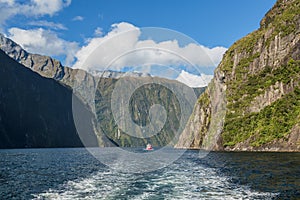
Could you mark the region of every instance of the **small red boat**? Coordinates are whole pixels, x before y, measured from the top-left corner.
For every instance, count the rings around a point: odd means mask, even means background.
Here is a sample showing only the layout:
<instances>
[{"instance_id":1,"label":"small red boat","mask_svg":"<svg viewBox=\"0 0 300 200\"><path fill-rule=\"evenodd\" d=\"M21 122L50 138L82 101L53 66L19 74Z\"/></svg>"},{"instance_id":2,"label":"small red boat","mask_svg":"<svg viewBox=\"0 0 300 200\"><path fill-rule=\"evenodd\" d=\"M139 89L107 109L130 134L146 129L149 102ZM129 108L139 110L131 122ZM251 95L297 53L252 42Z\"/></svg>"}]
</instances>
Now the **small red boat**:
<instances>
[{"instance_id":1,"label":"small red boat","mask_svg":"<svg viewBox=\"0 0 300 200\"><path fill-rule=\"evenodd\" d=\"M146 149L147 150L153 150L153 148L151 144L147 144Z\"/></svg>"}]
</instances>

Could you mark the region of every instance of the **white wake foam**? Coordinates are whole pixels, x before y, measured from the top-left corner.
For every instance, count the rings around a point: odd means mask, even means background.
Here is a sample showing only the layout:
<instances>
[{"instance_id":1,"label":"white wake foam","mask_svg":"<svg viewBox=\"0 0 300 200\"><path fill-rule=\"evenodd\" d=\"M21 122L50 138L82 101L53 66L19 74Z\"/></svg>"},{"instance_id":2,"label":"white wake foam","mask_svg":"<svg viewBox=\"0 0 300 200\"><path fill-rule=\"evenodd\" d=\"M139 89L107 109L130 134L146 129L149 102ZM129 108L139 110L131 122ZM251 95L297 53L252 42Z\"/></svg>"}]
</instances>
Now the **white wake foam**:
<instances>
[{"instance_id":1,"label":"white wake foam","mask_svg":"<svg viewBox=\"0 0 300 200\"><path fill-rule=\"evenodd\" d=\"M98 172L86 178L66 182L57 189L50 189L42 193L33 195L35 199L59 199L63 200L84 199L134 199L138 200L145 199L155 199L159 198L170 199L226 199L271 199L279 194L273 193L267 193L255 191L246 186L233 185L226 177L218 176L214 170L210 168L206 168L199 166L188 166L183 169L175 165L169 167L169 169L161 173L141 174L137 175L131 174L122 174L110 171L106 172Z\"/></svg>"}]
</instances>

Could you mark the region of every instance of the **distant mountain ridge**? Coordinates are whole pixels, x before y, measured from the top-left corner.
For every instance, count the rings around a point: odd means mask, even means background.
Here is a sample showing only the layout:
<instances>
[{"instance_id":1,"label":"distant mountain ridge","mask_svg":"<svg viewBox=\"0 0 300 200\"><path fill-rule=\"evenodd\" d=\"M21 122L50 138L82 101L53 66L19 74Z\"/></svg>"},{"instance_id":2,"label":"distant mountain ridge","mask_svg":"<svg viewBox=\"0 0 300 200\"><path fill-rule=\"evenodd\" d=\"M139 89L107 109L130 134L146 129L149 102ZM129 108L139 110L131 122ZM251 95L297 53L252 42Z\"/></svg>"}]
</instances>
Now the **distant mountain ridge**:
<instances>
[{"instance_id":1,"label":"distant mountain ridge","mask_svg":"<svg viewBox=\"0 0 300 200\"><path fill-rule=\"evenodd\" d=\"M104 70L106 71L88 71L94 76L104 78L113 78L118 79L122 77L150 77L152 76L148 73L138 72L130 72L132 71L127 72L123 72L108 70Z\"/></svg>"},{"instance_id":2,"label":"distant mountain ridge","mask_svg":"<svg viewBox=\"0 0 300 200\"><path fill-rule=\"evenodd\" d=\"M110 78L118 78L130 76L131 77L151 77L151 74L142 72L122 72L109 70L99 71L93 70L87 71L80 69L75 69L62 65L61 62L48 56L45 56L37 54L31 54L26 51L19 45L10 39L6 37L0 33L0 48L8 55L25 66L40 74L40 75L48 78L52 78L73 88L75 80L80 76L76 77L76 73L81 73L85 80L81 80L92 86L95 81L95 77ZM202 74L199 76L181 72L180 76L175 80L177 80L191 87L197 88L200 87L206 87L210 81L213 76ZM191 81L190 79L191 75L193 77Z\"/></svg>"}]
</instances>

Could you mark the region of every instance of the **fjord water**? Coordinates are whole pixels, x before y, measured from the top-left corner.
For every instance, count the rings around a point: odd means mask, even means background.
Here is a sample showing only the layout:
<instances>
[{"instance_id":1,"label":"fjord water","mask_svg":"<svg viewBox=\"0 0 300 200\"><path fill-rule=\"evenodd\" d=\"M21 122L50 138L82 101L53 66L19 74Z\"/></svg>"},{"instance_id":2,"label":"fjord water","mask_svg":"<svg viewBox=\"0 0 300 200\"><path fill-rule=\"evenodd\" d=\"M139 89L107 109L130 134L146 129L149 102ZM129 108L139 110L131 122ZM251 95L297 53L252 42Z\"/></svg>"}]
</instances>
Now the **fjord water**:
<instances>
[{"instance_id":1,"label":"fjord water","mask_svg":"<svg viewBox=\"0 0 300 200\"><path fill-rule=\"evenodd\" d=\"M300 153L233 153L211 152L201 159L203 152L194 150L187 150L181 158L165 168L145 173L135 174L117 172L102 164L96 159L84 148L72 149L30 149L0 150L0 199L300 199Z\"/></svg>"}]
</instances>

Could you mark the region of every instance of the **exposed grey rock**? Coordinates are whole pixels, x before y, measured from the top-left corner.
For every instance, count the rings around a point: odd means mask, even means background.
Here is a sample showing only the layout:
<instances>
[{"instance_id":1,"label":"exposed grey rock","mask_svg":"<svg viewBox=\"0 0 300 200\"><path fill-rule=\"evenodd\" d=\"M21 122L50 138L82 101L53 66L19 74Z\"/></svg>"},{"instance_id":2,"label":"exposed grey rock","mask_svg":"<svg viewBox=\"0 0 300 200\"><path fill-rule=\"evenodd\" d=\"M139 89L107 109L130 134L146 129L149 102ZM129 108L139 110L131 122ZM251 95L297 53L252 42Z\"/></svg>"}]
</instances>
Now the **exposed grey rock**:
<instances>
[{"instance_id":1,"label":"exposed grey rock","mask_svg":"<svg viewBox=\"0 0 300 200\"><path fill-rule=\"evenodd\" d=\"M249 107L249 111L252 112L258 112L264 108L265 107L271 105L271 104L279 99L286 94L293 91L296 86L299 86L299 80L295 81L290 82L292 83L286 84L277 81L275 85L271 85L269 88L265 90L264 94L257 96L251 104L253 104Z\"/></svg>"},{"instance_id":2,"label":"exposed grey rock","mask_svg":"<svg viewBox=\"0 0 300 200\"><path fill-rule=\"evenodd\" d=\"M281 15L285 9L291 9L291 7L299 6L299 1L295 0L288 1L278 0L274 7L270 10L262 20L260 29L248 35L235 43L225 54L222 61L215 72L214 78L206 90L200 97L192 115L176 146L179 148L196 148L210 150L223 150L224 147L222 135L224 131L223 126L226 121L226 112L236 112L233 110L228 110L228 105L235 102L229 102L225 95L231 95L230 91L228 87L231 83L236 81L238 74L237 69L242 60L247 60L249 63L245 67L242 76L239 81L246 80L250 76L255 76L261 72L267 67L271 67L272 72L278 68L287 65L289 59L300 60L300 17L299 13L295 13L294 21L295 29L287 34L278 30L284 30L283 25L274 24L274 18ZM259 91L258 95L254 98L248 107L243 108L240 118L247 114L255 112L256 113L280 99L291 92L300 85L300 81L299 77L287 83L279 81L269 87ZM267 144L256 147L251 146L251 141L255 140L254 136L247 139L246 141L239 143L232 147L226 147L225 150L232 151L299 151L300 141L300 135L299 122L294 126L286 137L280 139L276 139ZM204 103L204 95L208 95L209 102ZM281 18L281 22L276 21L276 23L284 23L285 18ZM247 97L246 93L241 99ZM239 124L234 125L239 127Z\"/></svg>"}]
</instances>

